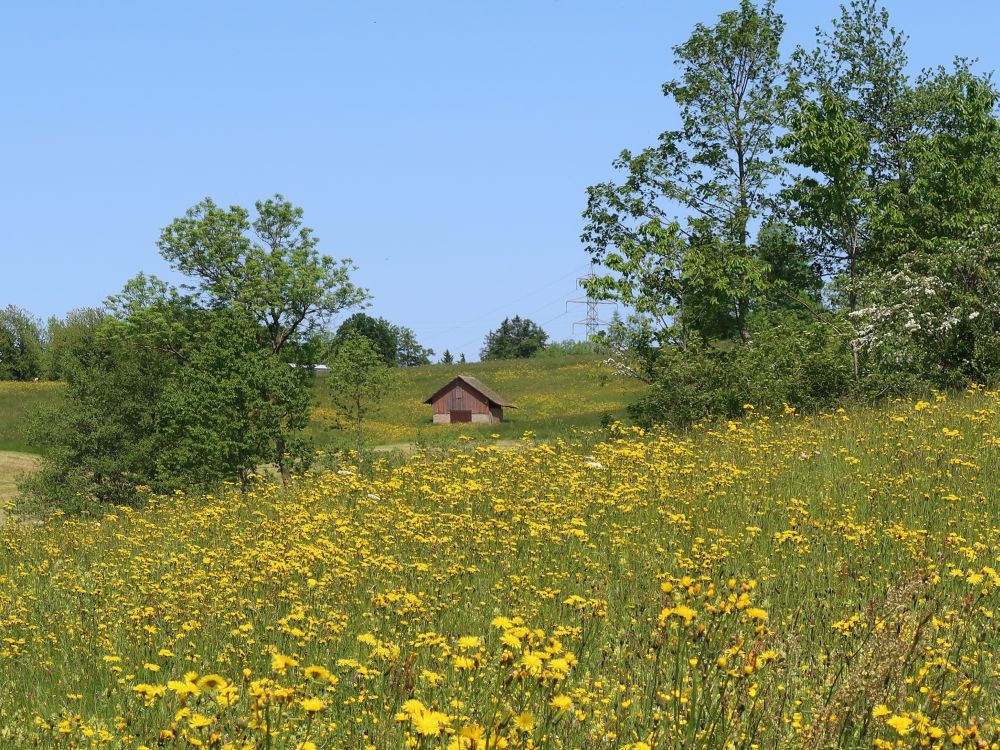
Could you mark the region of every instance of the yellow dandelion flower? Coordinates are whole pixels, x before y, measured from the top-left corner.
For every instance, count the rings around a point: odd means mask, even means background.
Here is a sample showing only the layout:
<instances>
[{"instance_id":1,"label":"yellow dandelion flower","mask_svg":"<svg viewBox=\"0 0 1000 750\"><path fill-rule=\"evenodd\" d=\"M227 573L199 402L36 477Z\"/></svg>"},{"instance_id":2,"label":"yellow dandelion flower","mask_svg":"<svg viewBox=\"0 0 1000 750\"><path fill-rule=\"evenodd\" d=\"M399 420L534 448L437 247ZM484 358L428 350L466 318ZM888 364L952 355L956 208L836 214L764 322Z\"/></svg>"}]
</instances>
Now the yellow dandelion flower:
<instances>
[{"instance_id":1,"label":"yellow dandelion flower","mask_svg":"<svg viewBox=\"0 0 1000 750\"><path fill-rule=\"evenodd\" d=\"M276 672L284 674L288 667L294 667L298 665L298 661L293 658L285 656L276 652L272 657L271 663L272 669Z\"/></svg>"},{"instance_id":2,"label":"yellow dandelion flower","mask_svg":"<svg viewBox=\"0 0 1000 750\"><path fill-rule=\"evenodd\" d=\"M514 717L513 723L518 729L524 732L529 733L534 730L536 723L535 718L531 712L526 710Z\"/></svg>"},{"instance_id":3,"label":"yellow dandelion flower","mask_svg":"<svg viewBox=\"0 0 1000 750\"><path fill-rule=\"evenodd\" d=\"M551 707L559 711L564 711L568 710L572 707L573 703L572 699L565 695L560 694L553 697L550 703Z\"/></svg>"},{"instance_id":4,"label":"yellow dandelion flower","mask_svg":"<svg viewBox=\"0 0 1000 750\"><path fill-rule=\"evenodd\" d=\"M199 713L194 713L189 717L188 722L191 727L196 728L202 728L208 726L213 723L213 718L204 715Z\"/></svg>"},{"instance_id":5,"label":"yellow dandelion flower","mask_svg":"<svg viewBox=\"0 0 1000 750\"><path fill-rule=\"evenodd\" d=\"M912 730L913 722L909 717L895 715L885 723L896 731L899 736L904 736Z\"/></svg>"},{"instance_id":6,"label":"yellow dandelion flower","mask_svg":"<svg viewBox=\"0 0 1000 750\"><path fill-rule=\"evenodd\" d=\"M299 702L301 707L308 713L315 713L320 711L325 707L325 703L321 699L314 697L304 699Z\"/></svg>"}]
</instances>

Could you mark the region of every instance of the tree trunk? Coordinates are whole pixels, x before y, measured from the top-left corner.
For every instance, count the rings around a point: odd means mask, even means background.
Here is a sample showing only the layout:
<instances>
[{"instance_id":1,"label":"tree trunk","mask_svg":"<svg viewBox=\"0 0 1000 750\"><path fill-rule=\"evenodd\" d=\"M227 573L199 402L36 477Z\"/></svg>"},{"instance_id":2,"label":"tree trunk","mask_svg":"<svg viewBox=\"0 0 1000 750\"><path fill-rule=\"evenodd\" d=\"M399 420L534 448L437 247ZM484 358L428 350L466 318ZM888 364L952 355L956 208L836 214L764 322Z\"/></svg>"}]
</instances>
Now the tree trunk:
<instances>
[{"instance_id":1,"label":"tree trunk","mask_svg":"<svg viewBox=\"0 0 1000 750\"><path fill-rule=\"evenodd\" d=\"M287 484L290 479L290 471L288 467L285 455L286 451L286 444L283 436L276 437L276 459L283 484Z\"/></svg>"}]
</instances>

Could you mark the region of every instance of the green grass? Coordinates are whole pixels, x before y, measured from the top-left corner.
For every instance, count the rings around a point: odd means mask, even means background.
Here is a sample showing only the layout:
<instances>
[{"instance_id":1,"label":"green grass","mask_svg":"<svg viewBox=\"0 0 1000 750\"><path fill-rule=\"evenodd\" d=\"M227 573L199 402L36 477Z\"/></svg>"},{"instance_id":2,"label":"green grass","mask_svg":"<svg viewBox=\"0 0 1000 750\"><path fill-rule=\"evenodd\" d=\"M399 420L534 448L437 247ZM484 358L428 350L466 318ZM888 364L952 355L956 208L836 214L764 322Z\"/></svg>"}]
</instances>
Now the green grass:
<instances>
[{"instance_id":1,"label":"green grass","mask_svg":"<svg viewBox=\"0 0 1000 750\"><path fill-rule=\"evenodd\" d=\"M378 413L365 425L365 441L369 446L412 443L443 447L468 438L483 440L520 438L527 430L542 439L564 435L574 429L587 429L597 427L605 414L615 418L624 418L627 405L638 396L642 384L613 376L596 355L583 355L552 358L496 361L448 365L433 365L400 369L397 390L385 400ZM460 373L476 377L516 405L516 409L504 409L504 422L500 424L432 425L431 406L422 402ZM324 380L320 378L316 388L318 401L309 430L318 447L336 447L350 445L351 434L332 428L334 417L324 390Z\"/></svg>"},{"instance_id":2,"label":"green grass","mask_svg":"<svg viewBox=\"0 0 1000 750\"><path fill-rule=\"evenodd\" d=\"M40 407L56 403L65 387L60 383L43 382L35 383L0 382L0 451L28 452L37 453L37 449L29 445L24 434L26 419Z\"/></svg>"},{"instance_id":3,"label":"green grass","mask_svg":"<svg viewBox=\"0 0 1000 750\"><path fill-rule=\"evenodd\" d=\"M970 392L803 416L780 411L692 428L683 435L619 427L554 441L522 440L519 448L418 452L406 462L372 461L362 470L315 471L291 483L151 498L143 507L112 509L105 515L61 515L0 528L0 748L224 747L293 750L308 748L519 748L637 750L653 748L986 748L1000 743L1000 576L996 560L1000 537L1000 392ZM451 743L462 733L504 742Z\"/></svg>"},{"instance_id":4,"label":"green grass","mask_svg":"<svg viewBox=\"0 0 1000 750\"><path fill-rule=\"evenodd\" d=\"M543 439L564 435L574 429L588 429L599 425L604 414L621 419L627 406L642 390L639 383L612 376L601 364L600 356L582 355L565 357L401 368L397 387L365 427L365 443L370 446L416 443L439 447L470 439L492 440L491 435L499 435L501 439L519 438L528 430ZM504 411L505 422L497 425L432 425L430 406L422 401L459 373L478 378L518 406ZM26 417L39 407L55 403L65 387L59 383L0 383L0 451L38 452L27 444L23 432ZM349 446L354 441L350 433L335 428L324 379L319 377L315 387L317 404L307 432L319 449L329 449Z\"/></svg>"}]
</instances>

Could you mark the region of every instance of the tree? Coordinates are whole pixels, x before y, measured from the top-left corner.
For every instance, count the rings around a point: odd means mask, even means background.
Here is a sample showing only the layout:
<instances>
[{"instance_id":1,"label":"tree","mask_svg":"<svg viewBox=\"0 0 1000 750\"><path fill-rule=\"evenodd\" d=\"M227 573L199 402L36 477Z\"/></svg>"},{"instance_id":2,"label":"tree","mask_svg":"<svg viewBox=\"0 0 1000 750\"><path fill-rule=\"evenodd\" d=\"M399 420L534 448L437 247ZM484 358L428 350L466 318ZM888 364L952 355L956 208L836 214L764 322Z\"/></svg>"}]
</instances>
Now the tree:
<instances>
[{"instance_id":1,"label":"tree","mask_svg":"<svg viewBox=\"0 0 1000 750\"><path fill-rule=\"evenodd\" d=\"M92 502L123 504L135 502L137 486L157 487L155 471L158 456L166 449L157 431L157 404L163 385L176 368L176 358L162 345L162 336L108 315L98 326L81 328L66 344L60 364L67 386L61 403L32 416L28 429L29 442L44 451L41 470L21 488L23 493L68 509L78 509Z\"/></svg>"},{"instance_id":2,"label":"tree","mask_svg":"<svg viewBox=\"0 0 1000 750\"><path fill-rule=\"evenodd\" d=\"M759 230L756 243L758 256L766 266L766 283L771 291L767 300L770 308L800 309L804 306L813 307L820 305L823 285L821 266L800 241L793 226L774 220L764 224Z\"/></svg>"},{"instance_id":3,"label":"tree","mask_svg":"<svg viewBox=\"0 0 1000 750\"><path fill-rule=\"evenodd\" d=\"M175 269L196 281L191 288L206 309L226 305L243 311L259 327L258 340L275 354L280 353L287 342L306 339L311 332L324 326L339 312L364 303L368 298L367 292L351 283L348 273L355 268L349 259L337 261L318 252L319 239L302 222L303 211L277 194L271 199L255 202L257 216L251 220L249 211L236 205L224 210L207 198L165 228L158 243L161 254Z\"/></svg>"},{"instance_id":4,"label":"tree","mask_svg":"<svg viewBox=\"0 0 1000 750\"><path fill-rule=\"evenodd\" d=\"M134 503L139 485L165 492L178 488L205 488L226 480L245 482L260 465L272 459L275 439L292 435L307 422L309 402L304 369L289 367L259 343L257 329L242 311L230 308L202 309L191 297L157 279L141 275L129 282L120 294L108 300L106 314L96 326L83 327L68 342L62 358L67 387L60 407L34 421L32 442L46 450L41 473L28 487L34 494L71 508L83 498L104 503Z\"/></svg>"},{"instance_id":5,"label":"tree","mask_svg":"<svg viewBox=\"0 0 1000 750\"><path fill-rule=\"evenodd\" d=\"M349 259L337 261L318 252L318 239L302 222L303 211L276 194L272 199L255 202L256 217L240 206L221 209L208 197L164 229L158 243L162 256L177 270L196 282L187 288L194 293L194 302L203 309L230 308L241 312L254 325L259 345L268 347L274 356L281 358L288 343L304 344L313 332L324 328L338 312L364 303L369 295L350 281L349 274L354 267ZM284 479L288 477L285 436L276 438L275 458Z\"/></svg>"},{"instance_id":6,"label":"tree","mask_svg":"<svg viewBox=\"0 0 1000 750\"><path fill-rule=\"evenodd\" d=\"M78 349L81 341L86 340L106 320L106 312L98 308L84 308L70 311L63 320L53 316L49 319L45 338L44 377L50 380L62 380L66 378L74 350Z\"/></svg>"},{"instance_id":7,"label":"tree","mask_svg":"<svg viewBox=\"0 0 1000 750\"><path fill-rule=\"evenodd\" d=\"M417 341L415 333L409 328L401 325L395 325L391 327L397 339L396 364L404 367L430 364L431 358L435 354L432 349L424 347Z\"/></svg>"},{"instance_id":8,"label":"tree","mask_svg":"<svg viewBox=\"0 0 1000 750\"><path fill-rule=\"evenodd\" d=\"M355 448L360 458L363 444L363 422L378 410L383 399L393 387L395 375L393 368L389 366L376 346L361 333L351 332L341 344L330 364L330 372L326 380L329 397L341 420L354 430Z\"/></svg>"},{"instance_id":9,"label":"tree","mask_svg":"<svg viewBox=\"0 0 1000 750\"><path fill-rule=\"evenodd\" d=\"M899 149L910 129L907 95L905 36L890 25L888 13L873 0L852 0L833 22L831 31L817 30L817 45L810 53L800 47L793 54L788 74L793 83L786 120L788 132L781 140L789 162L804 169L784 193L793 207L790 215L801 231L803 242L828 274L843 274L847 309L854 310L857 305L856 285L877 245L871 241L870 230L886 190L899 175Z\"/></svg>"},{"instance_id":10,"label":"tree","mask_svg":"<svg viewBox=\"0 0 1000 750\"><path fill-rule=\"evenodd\" d=\"M306 385L306 372L282 362L259 344L253 329L247 326L245 318L227 309L198 312L182 346L183 360L173 374L164 384L157 403L158 421L157 428L169 449L160 453L156 463L159 482L182 486L212 486L224 480L237 480L246 487L251 475L272 458L275 440L298 433L308 422L311 397ZM302 446L296 445L291 454L303 455Z\"/></svg>"},{"instance_id":11,"label":"tree","mask_svg":"<svg viewBox=\"0 0 1000 750\"><path fill-rule=\"evenodd\" d=\"M763 270L750 245L750 222L768 212L772 184L782 168L774 149L775 130L780 116L781 68L777 50L784 24L769 0L760 7L743 0L738 9L723 13L712 28L698 24L688 41L674 48L681 77L662 86L679 110L682 128L661 133L658 145L636 155L624 150L613 165L626 173L621 183L604 183L589 188L583 238L593 263L603 265L611 272L588 285L591 292L629 305L629 299L646 302L639 314L653 316L659 342L680 339L684 346L691 330L671 331L697 294L703 298L702 306L724 307L732 333L745 342L751 305L763 289ZM671 215L678 209L686 213L681 219Z\"/></svg>"},{"instance_id":12,"label":"tree","mask_svg":"<svg viewBox=\"0 0 1000 750\"><path fill-rule=\"evenodd\" d=\"M43 359L42 336L40 324L30 313L13 305L0 309L0 380L15 380L24 381L39 377L42 373Z\"/></svg>"},{"instance_id":13,"label":"tree","mask_svg":"<svg viewBox=\"0 0 1000 750\"><path fill-rule=\"evenodd\" d=\"M1000 370L1000 216L1000 124L994 112L999 96L990 76L975 75L968 61L958 60L952 70L940 68L923 72L910 92L914 129L898 148L900 175L888 188L873 234L880 244L876 260L859 285L860 306L852 317L856 325L856 343L867 358L868 380L875 393L901 393L925 382L938 387L954 387L993 379Z\"/></svg>"},{"instance_id":14,"label":"tree","mask_svg":"<svg viewBox=\"0 0 1000 750\"><path fill-rule=\"evenodd\" d=\"M848 118L844 104L837 95L828 90L822 93L818 101L804 101L789 119L789 133L781 140L791 162L809 171L796 177L784 193L792 207L791 214L811 255L829 273L846 273L848 308L853 310L857 304L855 285L860 274L868 227L876 207L876 195L870 180L871 145L861 124Z\"/></svg>"},{"instance_id":15,"label":"tree","mask_svg":"<svg viewBox=\"0 0 1000 750\"><path fill-rule=\"evenodd\" d=\"M375 318L364 313L358 312L345 319L338 328L333 338L332 345L332 352L335 356L340 346L354 334L362 335L373 345L387 365L394 367L397 363L397 349L399 344L397 332L391 324L383 318Z\"/></svg>"},{"instance_id":16,"label":"tree","mask_svg":"<svg viewBox=\"0 0 1000 750\"><path fill-rule=\"evenodd\" d=\"M482 360L524 358L530 357L545 346L548 336L534 321L516 316L512 318L505 318L498 329L490 331L487 335L480 356Z\"/></svg>"},{"instance_id":17,"label":"tree","mask_svg":"<svg viewBox=\"0 0 1000 750\"><path fill-rule=\"evenodd\" d=\"M442 364L449 365L454 362L454 357L447 348L443 354L440 363Z\"/></svg>"},{"instance_id":18,"label":"tree","mask_svg":"<svg viewBox=\"0 0 1000 750\"><path fill-rule=\"evenodd\" d=\"M459 359L459 363L462 364L466 363L466 358L463 351L463 353L460 353Z\"/></svg>"}]
</instances>

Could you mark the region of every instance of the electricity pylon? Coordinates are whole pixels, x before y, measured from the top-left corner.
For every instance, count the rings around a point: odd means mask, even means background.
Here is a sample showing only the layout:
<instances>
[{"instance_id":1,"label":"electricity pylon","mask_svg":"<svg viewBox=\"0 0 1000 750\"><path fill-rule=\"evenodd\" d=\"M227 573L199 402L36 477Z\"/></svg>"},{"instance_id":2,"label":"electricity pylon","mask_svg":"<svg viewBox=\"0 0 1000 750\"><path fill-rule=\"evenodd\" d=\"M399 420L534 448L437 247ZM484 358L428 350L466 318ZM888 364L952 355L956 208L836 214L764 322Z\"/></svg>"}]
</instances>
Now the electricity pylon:
<instances>
[{"instance_id":1,"label":"electricity pylon","mask_svg":"<svg viewBox=\"0 0 1000 750\"><path fill-rule=\"evenodd\" d=\"M571 304L581 304L586 306L585 318L573 322L573 331L575 332L577 326L583 326L586 331L588 340L592 340L596 335L601 327L606 326L608 322L601 319L599 309L601 305L609 305L616 306L614 302L600 300L593 298L589 292L584 296L572 299L566 302L567 313ZM577 279L577 287L586 289L585 282L595 279L595 274L591 273L586 276Z\"/></svg>"}]
</instances>

